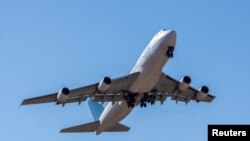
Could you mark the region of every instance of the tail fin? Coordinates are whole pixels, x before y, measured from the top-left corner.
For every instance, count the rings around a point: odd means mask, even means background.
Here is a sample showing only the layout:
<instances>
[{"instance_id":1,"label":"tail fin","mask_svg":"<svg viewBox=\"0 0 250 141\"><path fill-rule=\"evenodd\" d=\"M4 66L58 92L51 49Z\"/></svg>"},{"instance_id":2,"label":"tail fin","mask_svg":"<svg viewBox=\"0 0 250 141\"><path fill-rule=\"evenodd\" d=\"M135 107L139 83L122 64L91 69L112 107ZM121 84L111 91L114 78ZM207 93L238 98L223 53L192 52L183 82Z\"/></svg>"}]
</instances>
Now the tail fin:
<instances>
[{"instance_id":1,"label":"tail fin","mask_svg":"<svg viewBox=\"0 0 250 141\"><path fill-rule=\"evenodd\" d=\"M100 103L96 102L95 103L91 97L88 102L89 107L93 117L95 121L99 120L99 118L101 115L104 109L104 108Z\"/></svg>"}]
</instances>

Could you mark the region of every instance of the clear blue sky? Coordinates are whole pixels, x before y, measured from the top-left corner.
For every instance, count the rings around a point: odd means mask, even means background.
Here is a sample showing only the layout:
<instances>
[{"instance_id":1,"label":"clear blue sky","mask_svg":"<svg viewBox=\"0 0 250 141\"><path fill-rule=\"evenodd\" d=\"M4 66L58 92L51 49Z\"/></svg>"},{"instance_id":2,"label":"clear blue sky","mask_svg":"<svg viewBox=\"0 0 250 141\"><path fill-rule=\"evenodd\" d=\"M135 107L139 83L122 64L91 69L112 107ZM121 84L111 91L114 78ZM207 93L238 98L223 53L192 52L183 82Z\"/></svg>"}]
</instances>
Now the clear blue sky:
<instances>
[{"instance_id":1,"label":"clear blue sky","mask_svg":"<svg viewBox=\"0 0 250 141\"><path fill-rule=\"evenodd\" d=\"M127 2L107 1L103 2L91 0L87 1L77 0L72 1L66 0L45 0L41 1L27 0L0 0L0 88L1 92L0 113L0 141L24 141L29 140L44 141L53 140L68 141L117 140L121 141L134 140L150 140L203 141L207 140L207 124L250 124L250 95L249 91L250 71L250 25L250 2L246 0L239 1L233 0L219 0L202 1L198 0L188 1L173 0L169 1L133 1ZM137 107L122 123L132 127L129 133L106 133L96 136L92 133L82 134L60 134L59 129L93 121L92 117L86 103L79 106L75 104L68 104L64 108L51 104L18 107L23 99L42 95L57 91L64 86L73 88L97 82L104 76L115 77L129 73L141 53L153 36L162 28L169 28L177 31L177 44L174 58L163 68L164 72L178 79L186 75L190 75L192 79L192 85L198 88L202 85L208 85L212 94L218 97L211 103L191 103L187 105L169 100L162 106L159 104L143 109Z\"/></svg>"}]
</instances>

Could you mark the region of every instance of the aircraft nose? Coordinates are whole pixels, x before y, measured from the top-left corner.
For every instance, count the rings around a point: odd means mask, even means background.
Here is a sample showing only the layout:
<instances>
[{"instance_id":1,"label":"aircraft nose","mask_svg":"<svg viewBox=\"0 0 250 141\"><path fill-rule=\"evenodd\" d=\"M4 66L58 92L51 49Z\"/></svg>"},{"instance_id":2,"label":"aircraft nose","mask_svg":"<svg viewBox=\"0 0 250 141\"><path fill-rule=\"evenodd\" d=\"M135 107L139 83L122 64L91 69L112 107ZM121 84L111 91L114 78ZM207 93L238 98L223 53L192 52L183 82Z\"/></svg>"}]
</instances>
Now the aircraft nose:
<instances>
[{"instance_id":1,"label":"aircraft nose","mask_svg":"<svg viewBox=\"0 0 250 141\"><path fill-rule=\"evenodd\" d=\"M175 46L176 42L176 32L174 30L170 30L165 36L166 36L166 38L168 46Z\"/></svg>"}]
</instances>

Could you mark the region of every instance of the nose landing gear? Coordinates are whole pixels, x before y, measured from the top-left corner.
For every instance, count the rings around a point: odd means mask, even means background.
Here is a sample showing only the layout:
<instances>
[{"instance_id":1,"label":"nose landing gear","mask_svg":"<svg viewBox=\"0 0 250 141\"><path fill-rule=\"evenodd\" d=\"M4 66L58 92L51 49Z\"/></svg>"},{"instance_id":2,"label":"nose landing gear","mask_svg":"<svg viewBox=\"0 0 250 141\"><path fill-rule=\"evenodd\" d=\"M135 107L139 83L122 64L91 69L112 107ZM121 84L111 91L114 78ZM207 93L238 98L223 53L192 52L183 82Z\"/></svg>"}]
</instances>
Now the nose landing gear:
<instances>
[{"instance_id":1,"label":"nose landing gear","mask_svg":"<svg viewBox=\"0 0 250 141\"><path fill-rule=\"evenodd\" d=\"M166 55L168 58L172 58L173 56L174 46L169 46L167 50Z\"/></svg>"}]
</instances>

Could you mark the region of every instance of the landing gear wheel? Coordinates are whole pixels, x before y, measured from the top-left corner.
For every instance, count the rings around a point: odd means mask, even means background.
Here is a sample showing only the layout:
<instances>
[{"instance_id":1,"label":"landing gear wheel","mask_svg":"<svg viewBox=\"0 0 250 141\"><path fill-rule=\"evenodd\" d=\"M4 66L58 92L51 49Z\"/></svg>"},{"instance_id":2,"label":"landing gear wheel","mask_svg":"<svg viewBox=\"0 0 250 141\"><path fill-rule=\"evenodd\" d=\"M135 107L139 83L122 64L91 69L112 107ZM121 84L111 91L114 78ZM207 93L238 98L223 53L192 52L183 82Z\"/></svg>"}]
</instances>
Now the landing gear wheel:
<instances>
[{"instance_id":1,"label":"landing gear wheel","mask_svg":"<svg viewBox=\"0 0 250 141\"><path fill-rule=\"evenodd\" d=\"M132 108L134 108L135 104L133 103L129 106Z\"/></svg>"},{"instance_id":2,"label":"landing gear wheel","mask_svg":"<svg viewBox=\"0 0 250 141\"><path fill-rule=\"evenodd\" d=\"M140 105L141 109L144 105L144 103L141 102Z\"/></svg>"},{"instance_id":3,"label":"landing gear wheel","mask_svg":"<svg viewBox=\"0 0 250 141\"><path fill-rule=\"evenodd\" d=\"M140 106L142 108L147 106L147 104L143 101L141 101Z\"/></svg>"},{"instance_id":4,"label":"landing gear wheel","mask_svg":"<svg viewBox=\"0 0 250 141\"><path fill-rule=\"evenodd\" d=\"M166 55L168 58L172 58L173 56L174 47L173 46L169 46L167 50Z\"/></svg>"},{"instance_id":5,"label":"landing gear wheel","mask_svg":"<svg viewBox=\"0 0 250 141\"><path fill-rule=\"evenodd\" d=\"M173 58L173 53L171 53L170 56L170 58Z\"/></svg>"},{"instance_id":6,"label":"landing gear wheel","mask_svg":"<svg viewBox=\"0 0 250 141\"><path fill-rule=\"evenodd\" d=\"M134 108L136 100L135 96L136 97L137 96L133 94L129 94L125 96L122 98L126 101L128 108Z\"/></svg>"},{"instance_id":7,"label":"landing gear wheel","mask_svg":"<svg viewBox=\"0 0 250 141\"><path fill-rule=\"evenodd\" d=\"M173 58L173 53L171 52L167 52L166 55L168 58Z\"/></svg>"},{"instance_id":8,"label":"landing gear wheel","mask_svg":"<svg viewBox=\"0 0 250 141\"><path fill-rule=\"evenodd\" d=\"M128 108L130 108L130 104L127 100L127 104Z\"/></svg>"}]
</instances>

